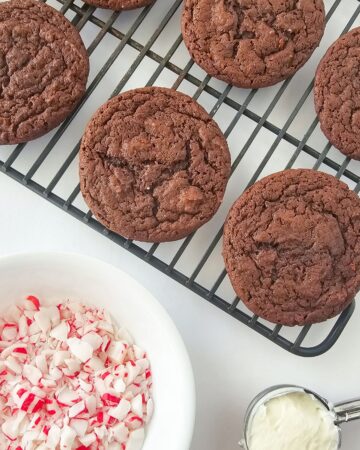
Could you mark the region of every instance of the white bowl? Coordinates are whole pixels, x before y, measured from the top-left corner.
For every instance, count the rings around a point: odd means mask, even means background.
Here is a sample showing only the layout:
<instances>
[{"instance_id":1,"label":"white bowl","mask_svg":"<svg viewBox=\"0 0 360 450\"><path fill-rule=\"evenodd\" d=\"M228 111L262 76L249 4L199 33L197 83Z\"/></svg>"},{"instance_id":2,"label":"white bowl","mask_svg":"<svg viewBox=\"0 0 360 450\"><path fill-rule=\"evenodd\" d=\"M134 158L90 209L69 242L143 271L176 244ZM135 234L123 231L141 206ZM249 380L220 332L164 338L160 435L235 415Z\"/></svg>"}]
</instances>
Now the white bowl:
<instances>
[{"instance_id":1,"label":"white bowl","mask_svg":"<svg viewBox=\"0 0 360 450\"><path fill-rule=\"evenodd\" d=\"M34 294L47 303L69 298L86 302L106 308L118 323L126 327L137 343L147 351L152 365L155 409L154 416L148 429L143 450L189 450L193 433L195 410L195 394L192 368L183 342L174 324L162 307L147 290L126 274L112 266L91 258L72 254L45 253L16 255L0 258L1 307L4 308L27 295Z\"/></svg>"}]
</instances>

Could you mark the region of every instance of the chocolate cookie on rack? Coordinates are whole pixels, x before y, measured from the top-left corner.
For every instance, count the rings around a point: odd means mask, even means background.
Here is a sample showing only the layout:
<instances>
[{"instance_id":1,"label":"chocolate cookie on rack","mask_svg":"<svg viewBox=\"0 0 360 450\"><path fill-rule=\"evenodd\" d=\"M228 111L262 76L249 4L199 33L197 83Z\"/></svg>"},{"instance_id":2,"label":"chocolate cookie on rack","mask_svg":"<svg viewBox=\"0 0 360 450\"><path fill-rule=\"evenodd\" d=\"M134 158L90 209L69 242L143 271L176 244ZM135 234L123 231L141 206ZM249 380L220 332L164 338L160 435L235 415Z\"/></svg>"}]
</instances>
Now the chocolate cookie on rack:
<instances>
[{"instance_id":1,"label":"chocolate cookie on rack","mask_svg":"<svg viewBox=\"0 0 360 450\"><path fill-rule=\"evenodd\" d=\"M360 27L354 29L338 39L329 49L318 66L315 82L315 107L320 120L321 129L332 144L348 157L360 160L360 34Z\"/></svg>"},{"instance_id":2,"label":"chocolate cookie on rack","mask_svg":"<svg viewBox=\"0 0 360 450\"><path fill-rule=\"evenodd\" d=\"M0 144L14 144L28 141L43 135L57 126L73 111L85 92L89 69L89 58L78 31L64 16L51 7L41 2L33 0L12 0L0 4Z\"/></svg>"},{"instance_id":3,"label":"chocolate cookie on rack","mask_svg":"<svg viewBox=\"0 0 360 450\"><path fill-rule=\"evenodd\" d=\"M293 75L310 57L322 38L325 26L325 17L323 0L274 0L270 1L256 0L185 0L182 18L182 31L185 43L195 62L211 75L233 85L245 88L257 88L273 85Z\"/></svg>"},{"instance_id":4,"label":"chocolate cookie on rack","mask_svg":"<svg viewBox=\"0 0 360 450\"><path fill-rule=\"evenodd\" d=\"M102 8L111 9L116 11L125 10L129 10L138 8L143 7L149 5L156 0L83 0L85 3Z\"/></svg>"},{"instance_id":5,"label":"chocolate cookie on rack","mask_svg":"<svg viewBox=\"0 0 360 450\"><path fill-rule=\"evenodd\" d=\"M128 238L150 242L172 241L183 238L211 219L221 204L230 172L230 156L226 141L218 126L200 105L188 96L171 89L149 87L126 92L110 100L97 111L88 125L83 138L80 151L80 167L81 191L90 209L101 223L111 230Z\"/></svg>"},{"instance_id":6,"label":"chocolate cookie on rack","mask_svg":"<svg viewBox=\"0 0 360 450\"><path fill-rule=\"evenodd\" d=\"M360 287L360 199L348 186L331 175L306 169L288 170L271 175L259 181L246 191L234 204L230 211L225 224L223 253L228 274L238 296L252 312L268 321L284 325L302 325L323 321L337 315L349 305Z\"/></svg>"}]
</instances>

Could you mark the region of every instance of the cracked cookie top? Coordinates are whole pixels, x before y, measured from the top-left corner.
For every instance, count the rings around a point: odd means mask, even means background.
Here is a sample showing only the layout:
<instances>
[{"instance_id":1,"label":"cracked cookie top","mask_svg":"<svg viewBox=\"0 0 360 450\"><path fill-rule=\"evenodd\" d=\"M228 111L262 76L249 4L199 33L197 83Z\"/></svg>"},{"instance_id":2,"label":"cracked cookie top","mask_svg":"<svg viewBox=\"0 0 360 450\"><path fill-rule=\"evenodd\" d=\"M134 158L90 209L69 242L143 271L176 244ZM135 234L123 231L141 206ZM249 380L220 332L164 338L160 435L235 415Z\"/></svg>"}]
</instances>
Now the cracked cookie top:
<instances>
[{"instance_id":1,"label":"cracked cookie top","mask_svg":"<svg viewBox=\"0 0 360 450\"><path fill-rule=\"evenodd\" d=\"M306 169L282 171L262 179L245 192L233 205L225 224L223 252L227 271L236 293L249 309L257 315L272 322L287 325L301 325L323 321L338 314L350 303L360 287L360 199L348 186L331 175Z\"/></svg>"},{"instance_id":2,"label":"cracked cookie top","mask_svg":"<svg viewBox=\"0 0 360 450\"><path fill-rule=\"evenodd\" d=\"M99 221L111 230L128 238L150 242L159 242L180 239L191 233L211 218L220 206L230 172L230 155L226 141L219 128L202 107L189 97L170 89L149 87L126 92L110 100L97 111L88 125L83 138L80 151L80 168L81 190L88 205Z\"/></svg>"},{"instance_id":3,"label":"cracked cookie top","mask_svg":"<svg viewBox=\"0 0 360 450\"><path fill-rule=\"evenodd\" d=\"M115 10L128 10L138 8L149 5L156 0L83 0L85 3L99 7L104 8Z\"/></svg>"},{"instance_id":4,"label":"cracked cookie top","mask_svg":"<svg viewBox=\"0 0 360 450\"><path fill-rule=\"evenodd\" d=\"M309 58L321 40L325 25L325 17L323 0L185 0L182 19L182 30L185 43L193 59L209 74L236 86L247 88L258 88L272 85L293 75Z\"/></svg>"},{"instance_id":5,"label":"cracked cookie top","mask_svg":"<svg viewBox=\"0 0 360 450\"><path fill-rule=\"evenodd\" d=\"M51 7L38 1L30 0L11 0L0 5L0 144L14 144L31 140L44 134L59 125L75 107L85 92L89 68L88 56L76 28L61 14Z\"/></svg>"},{"instance_id":6,"label":"cracked cookie top","mask_svg":"<svg viewBox=\"0 0 360 450\"><path fill-rule=\"evenodd\" d=\"M320 120L322 130L331 143L348 157L360 160L360 27L354 29L337 40L329 49L321 61L317 70L315 82L315 107Z\"/></svg>"}]
</instances>

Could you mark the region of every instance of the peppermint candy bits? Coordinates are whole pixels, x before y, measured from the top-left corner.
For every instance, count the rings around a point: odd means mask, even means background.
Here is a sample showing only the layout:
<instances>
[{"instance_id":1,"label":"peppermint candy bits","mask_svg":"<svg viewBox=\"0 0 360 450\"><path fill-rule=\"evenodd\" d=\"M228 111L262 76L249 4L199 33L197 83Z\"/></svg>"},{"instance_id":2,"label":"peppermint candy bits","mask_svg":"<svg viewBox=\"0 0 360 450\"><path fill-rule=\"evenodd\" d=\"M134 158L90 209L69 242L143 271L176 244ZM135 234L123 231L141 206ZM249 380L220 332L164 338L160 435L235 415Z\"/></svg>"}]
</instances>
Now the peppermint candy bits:
<instances>
[{"instance_id":1,"label":"peppermint candy bits","mask_svg":"<svg viewBox=\"0 0 360 450\"><path fill-rule=\"evenodd\" d=\"M36 297L30 296L20 304L9 308L0 318L0 450L141 450L145 436L145 427L152 416L153 406L151 395L152 379L149 361L145 352L135 345L126 330L117 328L106 311L79 303L67 301L56 306L42 306Z\"/></svg>"}]
</instances>

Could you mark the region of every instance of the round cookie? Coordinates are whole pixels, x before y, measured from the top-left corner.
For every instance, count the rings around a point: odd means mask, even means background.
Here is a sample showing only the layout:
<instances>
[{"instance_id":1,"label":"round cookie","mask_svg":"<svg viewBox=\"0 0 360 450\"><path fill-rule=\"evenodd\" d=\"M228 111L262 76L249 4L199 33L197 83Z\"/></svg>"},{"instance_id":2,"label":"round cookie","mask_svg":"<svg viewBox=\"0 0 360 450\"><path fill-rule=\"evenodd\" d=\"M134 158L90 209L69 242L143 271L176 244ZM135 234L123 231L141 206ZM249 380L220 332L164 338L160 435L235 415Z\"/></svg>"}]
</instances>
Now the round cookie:
<instances>
[{"instance_id":1,"label":"round cookie","mask_svg":"<svg viewBox=\"0 0 360 450\"><path fill-rule=\"evenodd\" d=\"M149 5L156 0L83 0L85 3L102 8L112 9L116 11L125 10L129 10L138 8L143 7Z\"/></svg>"},{"instance_id":2,"label":"round cookie","mask_svg":"<svg viewBox=\"0 0 360 450\"><path fill-rule=\"evenodd\" d=\"M223 252L226 268L233 286L238 296L253 313L271 322L292 326L320 322L337 315L349 305L360 287L360 198L348 186L331 175L306 169L282 171L262 179L245 192L233 205L225 223Z\"/></svg>"},{"instance_id":3,"label":"round cookie","mask_svg":"<svg viewBox=\"0 0 360 450\"><path fill-rule=\"evenodd\" d=\"M0 144L14 144L31 140L43 135L60 124L74 109L84 94L89 70L88 56L77 30L64 16L51 7L41 2L33 0L11 0L0 5Z\"/></svg>"},{"instance_id":4,"label":"round cookie","mask_svg":"<svg viewBox=\"0 0 360 450\"><path fill-rule=\"evenodd\" d=\"M88 206L101 223L111 230L126 237L140 241L155 242L171 241L183 238L208 221L215 213L221 204L230 172L230 155L226 141L219 128L202 107L189 97L170 89L149 87L126 92L110 100L97 111L88 125L83 138L80 151L80 187Z\"/></svg>"},{"instance_id":5,"label":"round cookie","mask_svg":"<svg viewBox=\"0 0 360 450\"><path fill-rule=\"evenodd\" d=\"M328 140L343 153L351 158L360 160L360 26L342 36L330 47L318 66L315 81L315 108L320 120L321 128Z\"/></svg>"},{"instance_id":6,"label":"round cookie","mask_svg":"<svg viewBox=\"0 0 360 450\"><path fill-rule=\"evenodd\" d=\"M257 88L273 85L293 75L309 58L321 40L325 26L325 17L323 0L274 0L270 1L258 0L185 0L182 18L182 31L185 43L192 57L208 74L235 86L246 88Z\"/></svg>"}]
</instances>

